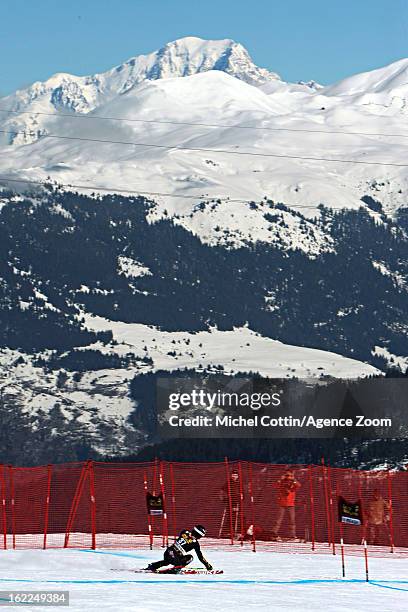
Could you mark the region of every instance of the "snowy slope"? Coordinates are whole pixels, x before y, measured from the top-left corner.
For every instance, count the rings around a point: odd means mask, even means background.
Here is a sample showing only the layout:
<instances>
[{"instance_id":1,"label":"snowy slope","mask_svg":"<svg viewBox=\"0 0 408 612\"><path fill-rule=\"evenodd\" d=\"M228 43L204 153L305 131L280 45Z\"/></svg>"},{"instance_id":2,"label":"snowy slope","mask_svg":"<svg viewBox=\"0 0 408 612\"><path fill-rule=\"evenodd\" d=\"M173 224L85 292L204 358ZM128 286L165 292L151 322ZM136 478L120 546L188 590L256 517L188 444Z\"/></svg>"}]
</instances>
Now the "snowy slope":
<instances>
[{"instance_id":1,"label":"snowy slope","mask_svg":"<svg viewBox=\"0 0 408 612\"><path fill-rule=\"evenodd\" d=\"M177 609L183 612L193 609L199 612L206 612L210 609L232 612L251 609L263 610L287 610L291 612L304 612L305 604L312 609L324 609L330 612L369 609L373 612L406 611L408 598L408 576L406 559L392 558L372 558L369 562L371 583L365 583L364 562L362 557L346 557L347 578L342 581L340 555L318 554L288 554L259 551L254 554L249 550L234 546L233 550L211 550L204 552L216 568L224 568L224 574L216 576L160 576L134 573L132 569L143 567L148 563L161 557L163 549L131 551L109 550L84 551L76 550L14 550L0 551L1 588L9 590L70 590L70 611L77 612L88 610L153 612L168 607L169 601L177 601ZM111 571L113 567L122 571Z\"/></svg>"},{"instance_id":2,"label":"snowy slope","mask_svg":"<svg viewBox=\"0 0 408 612\"><path fill-rule=\"evenodd\" d=\"M0 350L0 387L7 391L8 396L20 402L28 413L35 414L39 411L49 412L54 406L59 405L66 420L78 419L91 433L99 419L108 419L117 432L118 442L126 429L126 420L136 407L130 396L130 384L135 376L151 371L163 370L172 371L187 369L215 371L221 365L225 374L255 371L265 377L315 379L325 376L352 379L380 374L379 370L368 364L327 351L287 345L260 335L246 328L235 329L231 331L212 330L198 333L180 332L165 332L151 326L110 321L101 317L85 315L85 327L98 331L110 329L113 334L113 342L108 344L98 342L81 349L97 351L102 354L122 357L134 355L136 361L132 366L76 372L64 371L64 382L60 382L61 369L50 370L38 363L38 357L47 358L47 353L32 355L19 351L5 348ZM115 448L115 452L128 452L124 444ZM152 359L151 365L146 365L146 358Z\"/></svg>"},{"instance_id":3,"label":"snowy slope","mask_svg":"<svg viewBox=\"0 0 408 612\"><path fill-rule=\"evenodd\" d=\"M346 78L335 84L322 89L320 93L331 96L346 96L368 94L382 94L385 96L391 93L406 98L408 94L408 58L406 58L372 71L362 73Z\"/></svg>"},{"instance_id":4,"label":"snowy slope","mask_svg":"<svg viewBox=\"0 0 408 612\"><path fill-rule=\"evenodd\" d=\"M147 367L131 368L102 369L95 371L81 372L80 380L76 380L75 376L68 374L66 382L61 386L58 382L58 371L48 371L34 363L33 356L20 351L8 349L0 349L0 384L3 390L6 389L10 397L18 397L23 399L25 409L32 413L41 410L50 411L55 404L61 405L64 416L69 420L75 416L80 422L91 424L96 412L99 418L114 418L119 422L128 416L134 407L129 397L129 383L138 372L143 372ZM80 409L80 416L76 413Z\"/></svg>"},{"instance_id":5,"label":"snowy slope","mask_svg":"<svg viewBox=\"0 0 408 612\"><path fill-rule=\"evenodd\" d=\"M208 367L222 365L226 374L231 373L254 371L267 378L317 378L324 376L350 379L381 374L378 370L370 365L326 351L289 345L262 336L245 327L229 331L211 330L207 332L190 333L182 331L178 332L166 332L141 324L110 321L101 317L86 314L84 317L86 328L96 331L111 330L113 335L113 346L109 348L98 343L92 347L104 352L108 350L120 355L132 352L139 357L149 356L153 361L153 369L171 371L186 368Z\"/></svg>"}]
</instances>

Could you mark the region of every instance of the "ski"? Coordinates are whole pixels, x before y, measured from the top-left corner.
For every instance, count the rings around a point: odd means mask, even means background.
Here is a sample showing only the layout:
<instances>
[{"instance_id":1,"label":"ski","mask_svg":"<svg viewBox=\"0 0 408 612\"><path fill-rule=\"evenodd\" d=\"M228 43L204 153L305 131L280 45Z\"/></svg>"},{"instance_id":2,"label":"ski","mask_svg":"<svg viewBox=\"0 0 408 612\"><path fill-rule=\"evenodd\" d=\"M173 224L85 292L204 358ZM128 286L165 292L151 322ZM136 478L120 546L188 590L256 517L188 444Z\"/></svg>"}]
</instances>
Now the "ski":
<instances>
[{"instance_id":1,"label":"ski","mask_svg":"<svg viewBox=\"0 0 408 612\"><path fill-rule=\"evenodd\" d=\"M209 570L201 568L176 567L175 567L171 568L168 568L161 570L160 569L153 573L157 574L161 574L192 575L198 575L196 574L205 575L211 575L222 574L224 570Z\"/></svg>"},{"instance_id":2,"label":"ski","mask_svg":"<svg viewBox=\"0 0 408 612\"><path fill-rule=\"evenodd\" d=\"M119 572L139 573L149 574L152 573L150 570L137 568L110 568L110 571Z\"/></svg>"},{"instance_id":3,"label":"ski","mask_svg":"<svg viewBox=\"0 0 408 612\"><path fill-rule=\"evenodd\" d=\"M298 538L285 538L277 537L279 538L269 540L273 543L281 544L285 544L304 543L308 543L306 539Z\"/></svg>"},{"instance_id":4,"label":"ski","mask_svg":"<svg viewBox=\"0 0 408 612\"><path fill-rule=\"evenodd\" d=\"M193 569L185 569L180 571L179 573L186 575L202 574L207 575L215 575L224 574L223 570L216 569L216 570L197 569L191 568Z\"/></svg>"},{"instance_id":5,"label":"ski","mask_svg":"<svg viewBox=\"0 0 408 612\"><path fill-rule=\"evenodd\" d=\"M200 568L171 568L157 571L153 573L151 570L138 568L111 568L111 571L120 572L138 573L147 574L165 574L170 575L174 574L193 575L215 575L224 574L223 570L218 569L208 570Z\"/></svg>"}]
</instances>

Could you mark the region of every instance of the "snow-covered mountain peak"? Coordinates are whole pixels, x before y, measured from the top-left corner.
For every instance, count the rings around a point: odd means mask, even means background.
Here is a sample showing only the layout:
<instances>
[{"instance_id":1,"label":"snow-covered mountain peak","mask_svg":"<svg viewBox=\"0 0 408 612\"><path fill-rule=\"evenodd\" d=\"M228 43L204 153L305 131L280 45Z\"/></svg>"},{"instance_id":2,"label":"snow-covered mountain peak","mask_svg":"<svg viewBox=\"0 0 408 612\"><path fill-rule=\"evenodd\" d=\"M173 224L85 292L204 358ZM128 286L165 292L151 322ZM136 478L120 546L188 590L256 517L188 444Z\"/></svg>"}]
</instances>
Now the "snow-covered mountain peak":
<instances>
[{"instance_id":1,"label":"snow-covered mountain peak","mask_svg":"<svg viewBox=\"0 0 408 612\"><path fill-rule=\"evenodd\" d=\"M113 96L124 93L137 84L145 80L155 80L165 78L182 77L212 70L223 71L239 79L254 85L260 85L269 81L279 79L278 75L255 65L246 49L240 44L230 39L216 40L206 40L195 37L186 37L168 43L160 49L147 55L135 56L106 72L87 76L77 76L62 72L56 73L44 82L37 81L30 86L2 99L14 110L23 110L26 105L38 101L57 107L60 98L55 99L55 89L65 93L77 89L79 95L86 100L88 108L78 109L72 104L64 104L73 110L88 111L95 107L110 100Z\"/></svg>"},{"instance_id":2,"label":"snow-covered mountain peak","mask_svg":"<svg viewBox=\"0 0 408 612\"><path fill-rule=\"evenodd\" d=\"M298 85L300 85L306 87L307 87L313 91L321 90L323 87L324 86L318 83L314 80L313 79L306 82L301 80L299 82L298 80Z\"/></svg>"},{"instance_id":3,"label":"snow-covered mountain peak","mask_svg":"<svg viewBox=\"0 0 408 612\"><path fill-rule=\"evenodd\" d=\"M353 75L323 89L320 93L331 96L350 96L368 94L388 94L403 87L408 98L408 58L404 58L383 67L373 70Z\"/></svg>"},{"instance_id":4,"label":"snow-covered mountain peak","mask_svg":"<svg viewBox=\"0 0 408 612\"><path fill-rule=\"evenodd\" d=\"M219 70L227 73L251 84L260 85L271 80L279 79L278 75L255 65L246 49L240 44L230 39L214 40L206 40L196 37L186 37L168 43L157 51L148 55L135 57L124 64L135 66L135 78L138 71L137 82L147 79L152 80L160 78L182 77L211 70ZM115 69L120 70L121 66Z\"/></svg>"},{"instance_id":5,"label":"snow-covered mountain peak","mask_svg":"<svg viewBox=\"0 0 408 612\"><path fill-rule=\"evenodd\" d=\"M259 86L272 81L280 81L278 75L255 65L246 49L240 44L230 39L216 40L206 40L195 37L186 37L168 43L160 49L149 54L136 56L106 72L87 76L77 76L62 72L56 73L44 82L37 81L27 88L1 99L1 106L14 111L9 117L5 116L3 124L10 131L1 139L5 144L25 144L32 142L45 133L47 120L34 113L71 112L75 114L86 114L95 109L128 92L142 82L179 77L184 77L214 70L224 72L251 85ZM22 131L34 133L31 135L13 134ZM33 114L28 116L27 111Z\"/></svg>"},{"instance_id":6,"label":"snow-covered mountain peak","mask_svg":"<svg viewBox=\"0 0 408 612\"><path fill-rule=\"evenodd\" d=\"M260 240L291 242L313 254L331 247L312 227L306 240L299 219L291 223L284 219L279 233L261 206L247 209L247 202L270 200L283 203L312 218L319 214L319 204L334 208L361 208L363 196L370 195L390 214L406 203L408 174L401 160L405 159L405 141L386 135L407 133L402 129L408 112L408 60L401 60L383 68L351 77L333 86L322 88L315 82L286 83L274 74L255 65L243 45L229 39L213 40L187 37L168 43L153 53L132 58L107 72L85 77L60 73L0 101L0 108L13 109L14 113L0 115L2 129L1 144L13 144L17 147L0 147L0 166L3 175L71 184L87 184L113 191L125 188L136 193L154 191L160 193L157 212L167 213L212 244L220 241L218 228L233 232L235 245ZM230 204L215 205L203 215L195 206L205 200L235 200L234 211ZM300 238L289 240L295 228ZM88 115L90 120L78 120L79 115Z\"/></svg>"}]
</instances>

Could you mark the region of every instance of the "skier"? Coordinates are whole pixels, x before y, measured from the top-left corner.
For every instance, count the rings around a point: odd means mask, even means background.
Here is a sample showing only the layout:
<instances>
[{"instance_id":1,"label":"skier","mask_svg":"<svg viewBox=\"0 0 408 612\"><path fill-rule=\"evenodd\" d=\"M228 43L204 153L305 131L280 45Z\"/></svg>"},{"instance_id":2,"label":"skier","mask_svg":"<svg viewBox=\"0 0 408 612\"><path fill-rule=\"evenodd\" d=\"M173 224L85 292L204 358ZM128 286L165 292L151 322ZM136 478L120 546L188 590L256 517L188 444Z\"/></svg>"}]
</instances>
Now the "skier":
<instances>
[{"instance_id":1,"label":"skier","mask_svg":"<svg viewBox=\"0 0 408 612\"><path fill-rule=\"evenodd\" d=\"M191 531L187 530L182 530L175 542L167 548L164 554L163 560L152 563L148 565L147 569L154 572L167 565L171 565L174 567L169 569L166 573L176 573L181 569L189 564L193 559L193 555L187 553L194 550L200 562L209 570L213 569L211 565L203 556L199 542L200 538L205 536L207 530L201 525L196 525Z\"/></svg>"}]
</instances>

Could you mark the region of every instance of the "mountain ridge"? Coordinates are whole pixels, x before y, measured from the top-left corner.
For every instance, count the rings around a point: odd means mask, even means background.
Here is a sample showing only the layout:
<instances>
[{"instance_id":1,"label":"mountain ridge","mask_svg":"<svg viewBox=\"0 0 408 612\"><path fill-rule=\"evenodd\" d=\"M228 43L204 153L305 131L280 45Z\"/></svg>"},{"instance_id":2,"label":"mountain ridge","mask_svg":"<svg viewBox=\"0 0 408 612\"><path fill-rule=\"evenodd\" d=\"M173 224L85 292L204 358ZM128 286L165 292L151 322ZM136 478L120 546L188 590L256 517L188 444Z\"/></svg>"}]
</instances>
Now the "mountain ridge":
<instances>
[{"instance_id":1,"label":"mountain ridge","mask_svg":"<svg viewBox=\"0 0 408 612\"><path fill-rule=\"evenodd\" d=\"M408 85L404 85L406 60L323 87L313 83L285 83L277 74L256 66L243 46L229 39L211 41L188 37L169 43L154 53L134 57L106 72L89 77L75 77L62 73L0 101L0 106L17 112L1 114L0 171L2 176L70 185L88 185L113 192L121 187L136 193L152 191L169 195L156 198L155 220L168 215L209 244L219 244L226 231L237 246L276 239L260 203L266 199L302 211L311 224L320 216L319 205L335 209L369 209L363 199L367 196L376 201L390 218L406 206L408 187L408 170L401 162L405 157L405 141L397 136L381 138L380 133L399 135L408 113ZM233 208L225 201L201 211L201 203L219 199L239 200ZM296 224L290 223L287 229L288 242L297 248ZM311 255L320 252L327 239L309 241Z\"/></svg>"},{"instance_id":2,"label":"mountain ridge","mask_svg":"<svg viewBox=\"0 0 408 612\"><path fill-rule=\"evenodd\" d=\"M57 72L45 81L37 81L28 87L17 91L0 99L14 111L23 111L31 104L37 102L47 104L55 110L63 109L81 113L86 113L107 102L115 95L123 94L142 81L176 77L182 77L211 70L223 71L252 84L262 84L270 80L280 79L278 75L255 65L244 47L230 39L215 41L207 41L194 37L186 37L168 43L158 50L146 55L135 56L104 72L91 75L79 76L65 72Z\"/></svg>"}]
</instances>

